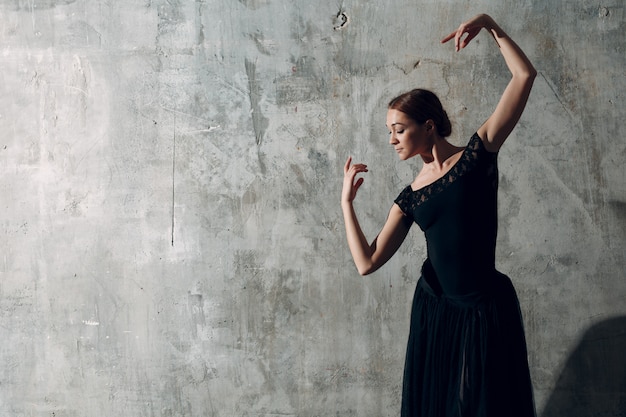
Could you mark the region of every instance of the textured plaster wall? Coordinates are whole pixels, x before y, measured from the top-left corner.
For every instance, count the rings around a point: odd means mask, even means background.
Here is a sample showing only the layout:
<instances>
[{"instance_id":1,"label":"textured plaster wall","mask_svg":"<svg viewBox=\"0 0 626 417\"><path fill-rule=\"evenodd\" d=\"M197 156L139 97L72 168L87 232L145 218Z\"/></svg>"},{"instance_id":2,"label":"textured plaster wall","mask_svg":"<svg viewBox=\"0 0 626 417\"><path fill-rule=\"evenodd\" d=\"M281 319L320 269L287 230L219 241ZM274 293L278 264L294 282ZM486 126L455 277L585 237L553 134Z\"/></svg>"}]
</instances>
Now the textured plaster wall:
<instances>
[{"instance_id":1,"label":"textured plaster wall","mask_svg":"<svg viewBox=\"0 0 626 417\"><path fill-rule=\"evenodd\" d=\"M378 231L394 198L420 168L418 162L400 164L388 144L384 122L387 100L414 86L437 91L454 121L453 143L463 144L493 108L508 78L504 63L486 33L459 55L437 41L468 17L482 10L491 13L528 53L539 73L527 110L500 156L501 179L498 268L513 278L523 306L538 410L545 416L626 416L626 283L625 279L626 181L624 163L626 152L625 6L623 1L455 1L119 0L1 0L0 5L0 234L0 416L397 416L410 302L425 250L424 239L416 226L400 251L382 270L366 278L358 277L347 249L339 205L342 165L349 154L371 167L356 203L363 227L371 238Z\"/></svg>"}]
</instances>

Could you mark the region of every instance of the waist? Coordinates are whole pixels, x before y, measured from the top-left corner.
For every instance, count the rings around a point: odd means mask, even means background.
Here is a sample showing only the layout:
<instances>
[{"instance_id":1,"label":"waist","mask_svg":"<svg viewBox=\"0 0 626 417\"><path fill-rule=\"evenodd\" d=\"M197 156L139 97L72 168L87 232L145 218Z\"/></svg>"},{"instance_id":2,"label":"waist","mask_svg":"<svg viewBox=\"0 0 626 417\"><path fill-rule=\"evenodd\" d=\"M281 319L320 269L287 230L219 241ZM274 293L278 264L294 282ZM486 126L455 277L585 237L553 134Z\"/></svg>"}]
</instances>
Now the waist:
<instances>
[{"instance_id":1,"label":"waist","mask_svg":"<svg viewBox=\"0 0 626 417\"><path fill-rule=\"evenodd\" d=\"M422 267L421 277L417 285L427 293L435 297L444 298L460 306L473 306L479 303L491 300L495 295L512 286L510 279L505 275L499 272L495 268L490 268L480 272L480 276L476 276L476 272L469 273L465 276L455 278L458 280L463 280L468 282L459 283L441 282L434 269L429 259L426 259Z\"/></svg>"}]
</instances>

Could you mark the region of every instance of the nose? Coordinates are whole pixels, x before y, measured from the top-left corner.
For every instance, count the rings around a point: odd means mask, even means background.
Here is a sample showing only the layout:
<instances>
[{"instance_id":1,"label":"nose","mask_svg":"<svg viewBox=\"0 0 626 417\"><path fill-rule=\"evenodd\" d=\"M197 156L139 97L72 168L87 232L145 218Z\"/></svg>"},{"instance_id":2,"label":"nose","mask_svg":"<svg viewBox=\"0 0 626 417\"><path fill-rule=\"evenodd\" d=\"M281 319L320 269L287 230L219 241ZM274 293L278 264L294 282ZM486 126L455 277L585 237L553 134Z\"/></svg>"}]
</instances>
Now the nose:
<instances>
[{"instance_id":1,"label":"nose","mask_svg":"<svg viewBox=\"0 0 626 417\"><path fill-rule=\"evenodd\" d=\"M390 134L390 138L389 143L392 145L394 145L398 143L398 141L396 137L394 132L391 132Z\"/></svg>"}]
</instances>

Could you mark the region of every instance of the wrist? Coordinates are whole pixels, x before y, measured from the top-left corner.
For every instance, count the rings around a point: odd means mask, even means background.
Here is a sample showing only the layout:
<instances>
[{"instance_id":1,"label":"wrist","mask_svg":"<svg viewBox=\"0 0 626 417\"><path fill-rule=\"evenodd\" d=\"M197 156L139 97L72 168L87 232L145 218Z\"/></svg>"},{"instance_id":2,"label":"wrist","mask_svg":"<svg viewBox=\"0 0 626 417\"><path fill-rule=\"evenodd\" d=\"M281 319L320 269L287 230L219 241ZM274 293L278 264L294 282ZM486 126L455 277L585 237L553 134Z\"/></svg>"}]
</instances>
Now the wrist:
<instances>
[{"instance_id":1,"label":"wrist","mask_svg":"<svg viewBox=\"0 0 626 417\"><path fill-rule=\"evenodd\" d=\"M485 26L484 24L485 29L491 33L493 37L501 37L506 36L506 35L500 27L491 16L485 14L484 16L485 22Z\"/></svg>"}]
</instances>

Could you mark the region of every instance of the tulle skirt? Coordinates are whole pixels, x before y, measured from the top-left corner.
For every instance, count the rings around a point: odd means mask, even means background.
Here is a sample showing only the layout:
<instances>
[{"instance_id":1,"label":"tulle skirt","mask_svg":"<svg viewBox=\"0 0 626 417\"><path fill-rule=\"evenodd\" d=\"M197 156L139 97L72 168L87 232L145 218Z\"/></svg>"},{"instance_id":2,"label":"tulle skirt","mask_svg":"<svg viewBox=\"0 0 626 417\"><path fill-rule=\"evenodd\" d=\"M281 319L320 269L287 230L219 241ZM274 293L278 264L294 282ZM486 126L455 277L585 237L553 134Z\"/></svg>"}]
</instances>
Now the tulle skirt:
<instances>
[{"instance_id":1,"label":"tulle skirt","mask_svg":"<svg viewBox=\"0 0 626 417\"><path fill-rule=\"evenodd\" d=\"M510 279L505 275L494 271L488 290L459 297L437 294L428 283L434 277L427 277L433 273L427 262L422 269L422 277L418 280L412 307L410 332L407 349L403 384L402 407L402 417L536 417L522 318L516 293Z\"/></svg>"}]
</instances>

